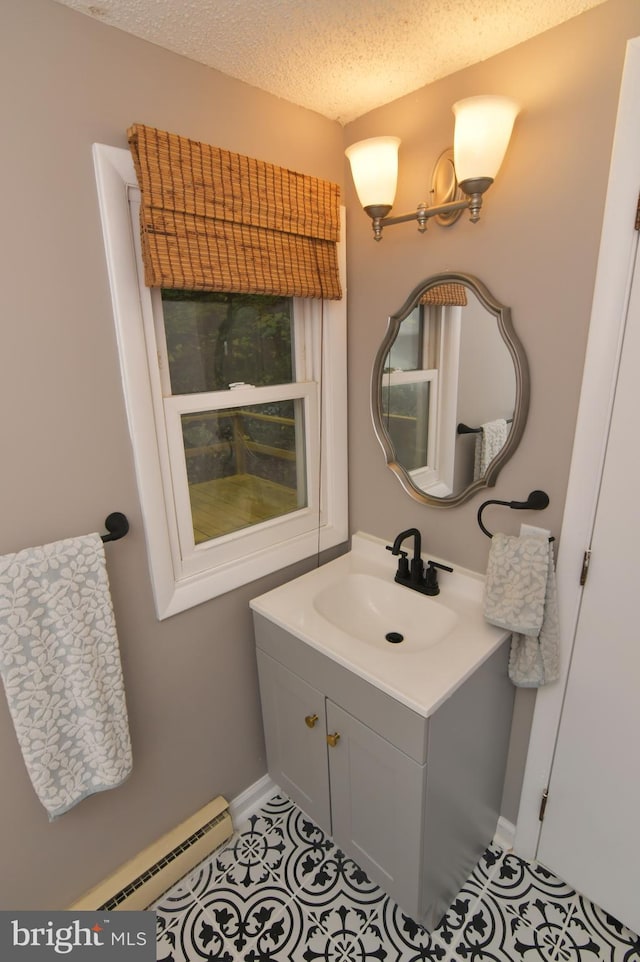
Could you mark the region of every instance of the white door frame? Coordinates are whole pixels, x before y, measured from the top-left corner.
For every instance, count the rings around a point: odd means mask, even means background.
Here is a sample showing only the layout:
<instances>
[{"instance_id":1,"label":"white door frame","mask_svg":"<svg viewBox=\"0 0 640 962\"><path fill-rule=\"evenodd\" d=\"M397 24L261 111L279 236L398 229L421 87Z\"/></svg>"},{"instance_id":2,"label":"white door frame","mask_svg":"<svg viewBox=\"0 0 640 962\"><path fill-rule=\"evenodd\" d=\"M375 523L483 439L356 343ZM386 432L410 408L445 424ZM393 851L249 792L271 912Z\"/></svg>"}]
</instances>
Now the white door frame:
<instances>
[{"instance_id":1,"label":"white door frame","mask_svg":"<svg viewBox=\"0 0 640 962\"><path fill-rule=\"evenodd\" d=\"M640 41L640 37L628 41L617 117L581 395L561 535L557 571L561 641L561 677L557 683L540 689L537 695L514 843L515 852L526 858L535 860L541 826L539 815L542 792L548 786L582 595L579 579L585 549L590 546L600 486L638 237L634 224L640 188L640 124L637 94L640 89Z\"/></svg>"}]
</instances>

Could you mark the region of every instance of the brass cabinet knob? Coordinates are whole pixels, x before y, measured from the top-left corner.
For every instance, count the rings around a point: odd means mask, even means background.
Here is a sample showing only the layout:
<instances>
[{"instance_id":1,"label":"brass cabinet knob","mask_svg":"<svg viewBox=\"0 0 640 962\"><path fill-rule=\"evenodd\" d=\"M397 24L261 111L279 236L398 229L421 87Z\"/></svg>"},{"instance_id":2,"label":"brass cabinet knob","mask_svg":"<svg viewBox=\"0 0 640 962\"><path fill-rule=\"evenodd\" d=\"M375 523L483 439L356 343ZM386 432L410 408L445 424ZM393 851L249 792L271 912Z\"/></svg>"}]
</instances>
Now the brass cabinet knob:
<instances>
[{"instance_id":1,"label":"brass cabinet knob","mask_svg":"<svg viewBox=\"0 0 640 962\"><path fill-rule=\"evenodd\" d=\"M332 747L336 747L337 744L340 738L340 733L336 732L332 734L327 734L326 739L328 744Z\"/></svg>"},{"instance_id":2,"label":"brass cabinet knob","mask_svg":"<svg viewBox=\"0 0 640 962\"><path fill-rule=\"evenodd\" d=\"M305 721L306 725L310 728L314 727L318 719L318 714L309 715L305 716Z\"/></svg>"}]
</instances>

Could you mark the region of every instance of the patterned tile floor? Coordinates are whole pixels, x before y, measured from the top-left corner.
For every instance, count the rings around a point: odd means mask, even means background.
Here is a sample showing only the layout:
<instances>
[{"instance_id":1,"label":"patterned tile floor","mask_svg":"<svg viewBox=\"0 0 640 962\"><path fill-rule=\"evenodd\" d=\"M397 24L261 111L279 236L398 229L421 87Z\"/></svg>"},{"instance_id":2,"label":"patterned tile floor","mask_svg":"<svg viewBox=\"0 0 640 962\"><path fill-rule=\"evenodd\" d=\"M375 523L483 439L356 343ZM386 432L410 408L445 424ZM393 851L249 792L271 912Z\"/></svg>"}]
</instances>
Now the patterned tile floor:
<instances>
[{"instance_id":1,"label":"patterned tile floor","mask_svg":"<svg viewBox=\"0 0 640 962\"><path fill-rule=\"evenodd\" d=\"M429 932L410 919L287 798L277 794L227 843L155 904L158 922L157 959L162 962L421 962L426 959L441 962L502 962L521 959L534 962L640 962L640 939L546 870L494 846L487 850L434 932Z\"/></svg>"}]
</instances>

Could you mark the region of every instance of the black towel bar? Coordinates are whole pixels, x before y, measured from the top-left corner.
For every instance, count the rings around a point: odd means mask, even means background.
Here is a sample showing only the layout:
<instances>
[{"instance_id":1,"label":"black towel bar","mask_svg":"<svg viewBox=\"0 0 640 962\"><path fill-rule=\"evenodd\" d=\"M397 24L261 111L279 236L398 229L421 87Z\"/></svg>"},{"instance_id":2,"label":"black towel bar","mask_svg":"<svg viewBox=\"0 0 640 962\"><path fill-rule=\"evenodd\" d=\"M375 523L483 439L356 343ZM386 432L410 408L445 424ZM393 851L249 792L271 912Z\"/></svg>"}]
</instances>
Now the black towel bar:
<instances>
[{"instance_id":1,"label":"black towel bar","mask_svg":"<svg viewBox=\"0 0 640 962\"><path fill-rule=\"evenodd\" d=\"M478 434L482 433L482 427L471 427L460 421L457 426L457 435L470 434ZM513 417L505 419L507 424L511 424L513 421Z\"/></svg>"},{"instance_id":2,"label":"black towel bar","mask_svg":"<svg viewBox=\"0 0 640 962\"><path fill-rule=\"evenodd\" d=\"M482 513L487 506L495 504L506 506L512 509L521 510L525 509L532 510L544 510L549 504L549 497L546 492L539 490L535 490L530 493L526 501L509 501L493 499L483 502L478 509L477 518L479 526L485 535L492 539L492 533L486 528L482 521ZM553 536L548 540L553 541Z\"/></svg>"},{"instance_id":3,"label":"black towel bar","mask_svg":"<svg viewBox=\"0 0 640 962\"><path fill-rule=\"evenodd\" d=\"M119 540L127 534L129 530L129 523L127 517L123 514L119 512L113 512L105 519L105 526L109 534L102 535L101 539L103 543Z\"/></svg>"}]
</instances>

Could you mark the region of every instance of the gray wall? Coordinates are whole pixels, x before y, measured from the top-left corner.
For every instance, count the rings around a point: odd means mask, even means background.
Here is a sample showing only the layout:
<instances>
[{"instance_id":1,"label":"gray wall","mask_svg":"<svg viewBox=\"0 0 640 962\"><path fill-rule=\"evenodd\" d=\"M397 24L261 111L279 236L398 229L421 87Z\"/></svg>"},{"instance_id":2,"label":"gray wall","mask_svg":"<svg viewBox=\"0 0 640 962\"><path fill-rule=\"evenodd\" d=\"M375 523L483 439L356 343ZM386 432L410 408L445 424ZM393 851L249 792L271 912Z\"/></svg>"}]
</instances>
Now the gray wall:
<instances>
[{"instance_id":1,"label":"gray wall","mask_svg":"<svg viewBox=\"0 0 640 962\"><path fill-rule=\"evenodd\" d=\"M2 0L0 7L0 48L3 148L0 154L3 194L0 258L3 279L0 390L3 401L0 435L2 457L0 554L103 528L104 518L113 510L125 511L131 522L131 535L106 550L123 659L134 754L134 772L123 788L92 797L52 824L31 789L14 735L4 696L0 697L0 849L0 908L60 908L219 792L232 799L266 771L248 599L294 573L287 571L160 623L155 618L121 385L91 154L92 141L126 147L126 127L136 120L339 182L343 175L341 127L334 123L46 0Z\"/></svg>"},{"instance_id":2,"label":"gray wall","mask_svg":"<svg viewBox=\"0 0 640 962\"><path fill-rule=\"evenodd\" d=\"M415 525L422 531L425 550L478 571L484 571L490 543L475 523L482 494L457 509L424 507L410 500L386 466L370 424L368 383L372 362L386 326L386 315L397 310L416 283L434 273L451 268L479 276L500 301L512 307L514 325L528 355L532 376L530 413L523 442L487 496L518 501L535 488L548 491L551 506L540 515L491 508L483 516L488 528L517 533L521 521L543 525L558 535L561 525L588 326L621 74L627 39L640 35L640 4L635 0L611 0L587 13L517 47L367 114L345 128L345 144L383 133L401 137L397 214L414 208L428 197L432 167L441 151L453 142L453 102L478 93L499 93L514 97L523 107L499 178L487 194L482 219L474 226L464 219L449 230L434 225L421 237L411 224L388 228L379 244L370 239L370 221L359 208L349 177L345 177L349 217L348 241L350 393L349 397L351 526L390 539L401 529ZM502 813L515 822L534 695L525 689L518 693L511 758Z\"/></svg>"},{"instance_id":3,"label":"gray wall","mask_svg":"<svg viewBox=\"0 0 640 962\"><path fill-rule=\"evenodd\" d=\"M459 97L486 90L510 93L525 105L502 176L488 197L485 218L475 227L461 222L449 233L434 227L421 239L409 225L394 229L376 246L349 185L345 194L349 205L351 527L389 538L404 526L419 525L428 550L479 571L484 568L488 544L475 525L477 502L449 512L422 507L411 502L385 467L372 431L368 409L369 371L386 319L420 278L451 266L475 273L508 305L530 358L533 376L531 416L522 447L499 480L496 496L520 497L536 486L548 489L553 503L542 519L557 532L560 528L625 39L640 33L640 8L635 0L612 0L569 24L370 114L342 131L338 125L45 0L3 0L0 10L3 211L0 238L3 290L0 390L3 397L0 554L100 528L110 510L126 511L133 528L126 540L108 547L108 562L125 672L135 760L134 772L124 787L91 798L51 824L30 787L3 697L0 701L0 840L3 856L0 908L60 908L217 793L235 796L265 772L248 598L303 569L301 565L158 624L155 620L122 394L90 151L93 141L125 146L125 127L137 120L339 182L347 181L342 146L361 137L389 131L404 138L398 210L411 207L425 195L433 160L451 140L450 104ZM518 702L505 814L513 819L532 703L528 696ZM516 521L498 513L486 521L512 530Z\"/></svg>"}]
</instances>

